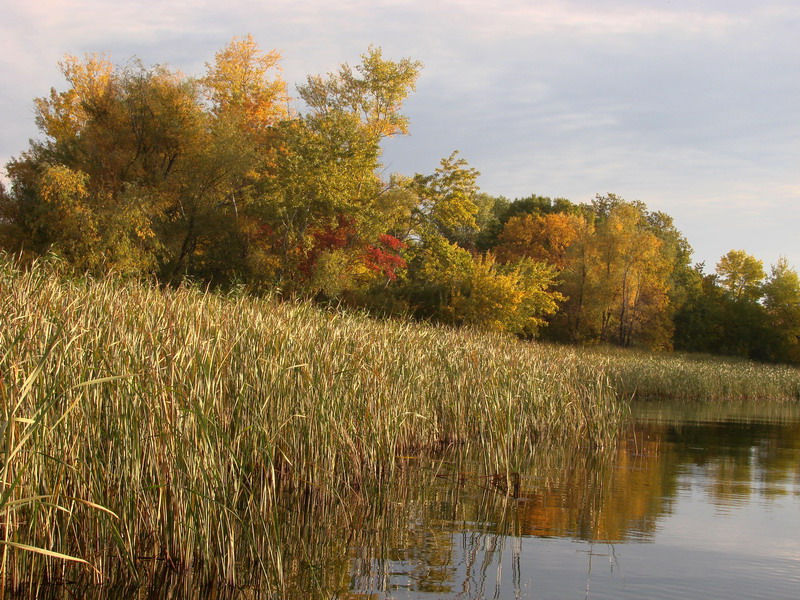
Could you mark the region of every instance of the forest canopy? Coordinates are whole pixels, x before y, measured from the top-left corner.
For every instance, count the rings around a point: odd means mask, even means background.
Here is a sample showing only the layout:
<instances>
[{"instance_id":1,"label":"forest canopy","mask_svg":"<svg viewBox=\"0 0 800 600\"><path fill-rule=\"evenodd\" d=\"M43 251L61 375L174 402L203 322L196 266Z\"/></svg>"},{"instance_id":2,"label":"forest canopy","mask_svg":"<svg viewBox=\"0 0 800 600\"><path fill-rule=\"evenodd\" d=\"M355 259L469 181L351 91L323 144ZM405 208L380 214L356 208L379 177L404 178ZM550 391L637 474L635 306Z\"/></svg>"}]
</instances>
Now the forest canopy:
<instances>
[{"instance_id":1,"label":"forest canopy","mask_svg":"<svg viewBox=\"0 0 800 600\"><path fill-rule=\"evenodd\" d=\"M409 133L403 103L414 90L422 65L412 59L388 60L379 48L369 47L355 67L344 63L333 73L309 76L296 90L300 112L280 74L280 54L262 51L250 35L235 38L215 55L201 76L191 77L162 65L118 67L106 55L68 56L59 64L67 86L35 101L36 123L42 136L6 165L10 185L0 188L0 250L27 258L54 253L80 272L156 277L164 286L190 281L221 289L241 286L250 291L361 307L374 312L507 331L524 337L730 354L770 361L800 362L800 278L783 258L766 273L762 262L741 250L730 250L711 273L691 262L692 249L669 215L608 193L581 204L533 195L513 200L482 193L476 184L479 173L454 151L433 173L384 176L380 149L386 139Z\"/></svg>"}]
</instances>

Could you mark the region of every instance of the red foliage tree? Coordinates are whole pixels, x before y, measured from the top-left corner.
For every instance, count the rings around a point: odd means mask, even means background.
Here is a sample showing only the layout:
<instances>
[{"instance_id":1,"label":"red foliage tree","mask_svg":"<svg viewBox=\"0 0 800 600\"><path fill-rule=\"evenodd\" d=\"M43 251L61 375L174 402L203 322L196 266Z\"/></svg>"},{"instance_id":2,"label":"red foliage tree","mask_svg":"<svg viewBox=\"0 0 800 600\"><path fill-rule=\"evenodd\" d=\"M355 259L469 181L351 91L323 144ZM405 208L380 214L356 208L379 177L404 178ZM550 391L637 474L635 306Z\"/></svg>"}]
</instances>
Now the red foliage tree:
<instances>
[{"instance_id":1,"label":"red foliage tree","mask_svg":"<svg viewBox=\"0 0 800 600\"><path fill-rule=\"evenodd\" d=\"M406 267L408 263L398 254L401 250L407 247L407 245L395 237L388 234L383 234L379 236L377 244L368 246L364 258L366 266L370 269L376 272L383 273L389 280L393 281L397 279L397 270Z\"/></svg>"}]
</instances>

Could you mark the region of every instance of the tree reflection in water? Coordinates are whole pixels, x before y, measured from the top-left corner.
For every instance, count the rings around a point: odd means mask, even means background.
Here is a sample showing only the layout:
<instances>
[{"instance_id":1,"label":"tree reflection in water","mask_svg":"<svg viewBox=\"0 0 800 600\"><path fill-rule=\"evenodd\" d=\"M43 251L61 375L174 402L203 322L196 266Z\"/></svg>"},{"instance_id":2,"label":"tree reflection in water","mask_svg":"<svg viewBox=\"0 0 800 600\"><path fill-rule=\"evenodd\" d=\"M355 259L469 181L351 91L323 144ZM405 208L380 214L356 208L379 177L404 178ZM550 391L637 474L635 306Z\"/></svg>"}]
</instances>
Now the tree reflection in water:
<instances>
[{"instance_id":1,"label":"tree reflection in water","mask_svg":"<svg viewBox=\"0 0 800 600\"><path fill-rule=\"evenodd\" d=\"M354 547L351 592L339 597L437 597L470 598L499 597L504 568L511 567L510 587L516 598L528 593L521 561L523 538L566 539L586 542L586 582L588 594L593 559L599 555L608 560L612 570L619 567L615 544L654 543L661 522L674 512L675 503L687 485L696 486L711 506L734 508L755 499L766 502L790 493L787 489L800 486L800 412L796 404L757 410L751 405L695 405L655 403L638 406L638 417L613 450L598 454L580 446L544 448L522 463L519 490L496 485L491 474L480 471L481 456L448 456L407 474L417 480L400 485L406 494L393 500L394 519L383 531L384 547L369 543ZM425 479L424 473L433 471L437 476Z\"/></svg>"}]
</instances>

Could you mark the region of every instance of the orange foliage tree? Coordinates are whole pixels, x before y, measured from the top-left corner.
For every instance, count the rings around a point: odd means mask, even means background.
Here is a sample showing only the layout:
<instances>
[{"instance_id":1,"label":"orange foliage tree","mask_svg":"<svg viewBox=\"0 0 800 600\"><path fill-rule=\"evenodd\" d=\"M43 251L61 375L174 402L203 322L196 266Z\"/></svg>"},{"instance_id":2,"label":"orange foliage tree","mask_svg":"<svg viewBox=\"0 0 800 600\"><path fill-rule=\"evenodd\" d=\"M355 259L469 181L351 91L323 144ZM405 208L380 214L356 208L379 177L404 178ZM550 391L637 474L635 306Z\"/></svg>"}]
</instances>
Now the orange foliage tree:
<instances>
[{"instance_id":1,"label":"orange foliage tree","mask_svg":"<svg viewBox=\"0 0 800 600\"><path fill-rule=\"evenodd\" d=\"M525 257L551 264L560 270L566 265L566 249L576 240L581 217L565 213L552 213L543 215L528 214L512 217L506 224L498 239L499 243L494 251L501 262L508 262Z\"/></svg>"}]
</instances>

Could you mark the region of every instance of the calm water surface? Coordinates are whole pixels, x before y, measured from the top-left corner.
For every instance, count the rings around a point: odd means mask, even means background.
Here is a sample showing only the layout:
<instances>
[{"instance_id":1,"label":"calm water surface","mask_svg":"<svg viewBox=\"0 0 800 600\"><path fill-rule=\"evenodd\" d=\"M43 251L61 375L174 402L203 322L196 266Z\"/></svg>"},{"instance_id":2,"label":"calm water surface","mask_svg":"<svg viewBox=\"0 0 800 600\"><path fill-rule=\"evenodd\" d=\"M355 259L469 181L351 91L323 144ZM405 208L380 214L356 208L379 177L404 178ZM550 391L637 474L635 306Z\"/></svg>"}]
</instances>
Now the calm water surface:
<instances>
[{"instance_id":1,"label":"calm water surface","mask_svg":"<svg viewBox=\"0 0 800 600\"><path fill-rule=\"evenodd\" d=\"M800 414L796 405L768 409L644 403L634 406L634 420L620 447L601 456L569 451L543 453L521 466L521 476L503 492L505 482L479 475L481 469L469 462L445 461L421 467L436 474L418 490L408 491L381 520L387 528L350 546L350 572L338 597L382 599L477 598L594 598L800 599Z\"/></svg>"}]
</instances>

